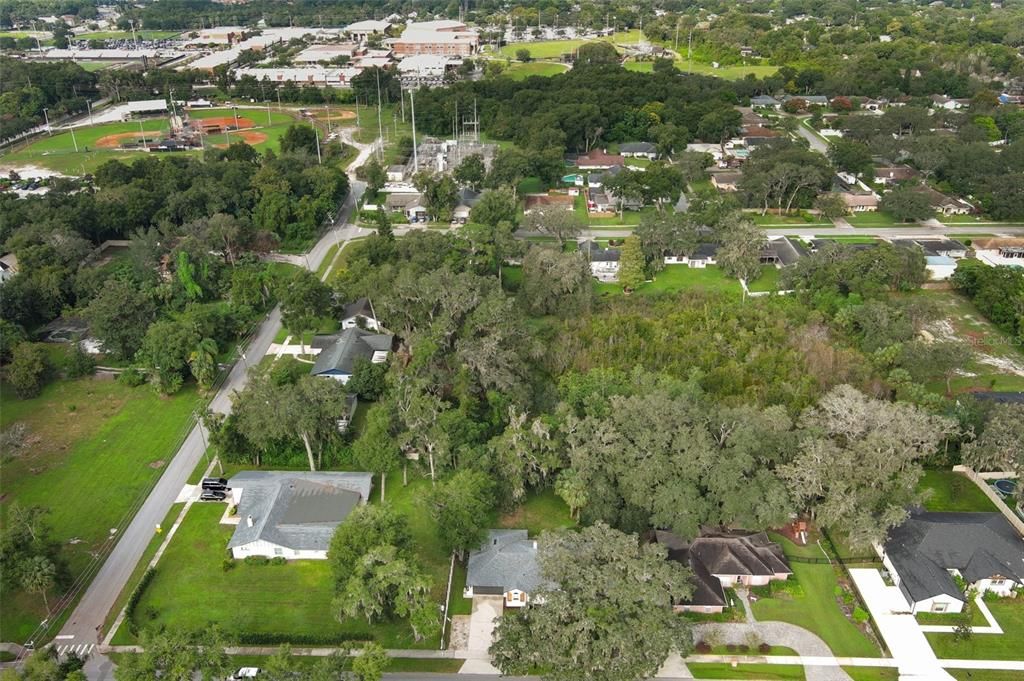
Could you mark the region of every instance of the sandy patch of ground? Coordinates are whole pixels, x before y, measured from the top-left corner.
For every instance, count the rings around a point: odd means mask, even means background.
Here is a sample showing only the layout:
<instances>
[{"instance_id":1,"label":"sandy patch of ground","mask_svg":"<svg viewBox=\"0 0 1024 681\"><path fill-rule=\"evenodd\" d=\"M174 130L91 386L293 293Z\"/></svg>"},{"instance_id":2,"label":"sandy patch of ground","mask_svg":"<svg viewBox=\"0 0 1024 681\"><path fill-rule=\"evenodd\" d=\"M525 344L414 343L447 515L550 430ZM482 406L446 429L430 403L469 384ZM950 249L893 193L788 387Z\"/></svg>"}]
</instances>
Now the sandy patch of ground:
<instances>
[{"instance_id":1,"label":"sandy patch of ground","mask_svg":"<svg viewBox=\"0 0 1024 681\"><path fill-rule=\"evenodd\" d=\"M237 117L237 128L236 127L236 120L234 116L223 116L225 117L201 118L195 118L190 121L194 127L198 126L204 129L216 128L221 129L239 129L252 128L256 126L251 119L241 116Z\"/></svg>"},{"instance_id":2,"label":"sandy patch of ground","mask_svg":"<svg viewBox=\"0 0 1024 681\"><path fill-rule=\"evenodd\" d=\"M979 363L994 367L1000 372L1024 377L1024 363L1018 358L991 354L992 347L986 342L985 334L975 333L958 334L951 321L947 319L942 319L929 324L925 332L937 340L948 341L960 341L968 343L975 354L975 360ZM966 372L962 375L972 375Z\"/></svg>"},{"instance_id":3,"label":"sandy patch of ground","mask_svg":"<svg viewBox=\"0 0 1024 681\"><path fill-rule=\"evenodd\" d=\"M38 179L52 177L68 177L62 173L42 167L29 164L0 164L0 174L7 176L10 172L14 171L22 178L29 178Z\"/></svg>"},{"instance_id":4,"label":"sandy patch of ground","mask_svg":"<svg viewBox=\"0 0 1024 681\"><path fill-rule=\"evenodd\" d=\"M250 145L256 145L267 141L269 136L264 133L255 131L239 130L241 131L232 131L229 136L237 141L238 138ZM216 148L226 148L228 144L215 144Z\"/></svg>"},{"instance_id":5,"label":"sandy patch of ground","mask_svg":"<svg viewBox=\"0 0 1024 681\"><path fill-rule=\"evenodd\" d=\"M96 141L96 147L104 149L114 149L121 148L124 142L133 142L141 144L143 139L142 133L132 132L107 135ZM160 132L155 132L150 136L144 137L147 142L158 140L161 136Z\"/></svg>"},{"instance_id":6,"label":"sandy patch of ground","mask_svg":"<svg viewBox=\"0 0 1024 681\"><path fill-rule=\"evenodd\" d=\"M323 121L335 121L354 120L358 117L354 111L344 110L332 110L330 116L325 111L317 112L315 115L315 119Z\"/></svg>"}]
</instances>

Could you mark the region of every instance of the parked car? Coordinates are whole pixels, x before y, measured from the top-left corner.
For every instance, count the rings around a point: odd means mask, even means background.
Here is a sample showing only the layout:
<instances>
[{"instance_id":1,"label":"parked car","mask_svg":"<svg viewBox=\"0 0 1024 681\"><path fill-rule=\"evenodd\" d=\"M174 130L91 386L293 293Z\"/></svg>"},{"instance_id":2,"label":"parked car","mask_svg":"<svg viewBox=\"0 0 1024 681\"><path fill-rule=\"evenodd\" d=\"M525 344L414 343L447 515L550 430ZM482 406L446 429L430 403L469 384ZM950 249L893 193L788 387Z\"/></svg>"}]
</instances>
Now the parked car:
<instances>
[{"instance_id":1,"label":"parked car","mask_svg":"<svg viewBox=\"0 0 1024 681\"><path fill-rule=\"evenodd\" d=\"M227 486L227 480L224 478L204 478L202 481L201 486L203 490L224 490Z\"/></svg>"},{"instance_id":2,"label":"parked car","mask_svg":"<svg viewBox=\"0 0 1024 681\"><path fill-rule=\"evenodd\" d=\"M254 667L243 667L238 670L232 675L231 680L238 681L244 679L256 678L260 673L261 669Z\"/></svg>"},{"instance_id":3,"label":"parked car","mask_svg":"<svg viewBox=\"0 0 1024 681\"><path fill-rule=\"evenodd\" d=\"M226 494L224 491L216 490L205 490L200 497L200 501L224 501L226 498Z\"/></svg>"}]
</instances>

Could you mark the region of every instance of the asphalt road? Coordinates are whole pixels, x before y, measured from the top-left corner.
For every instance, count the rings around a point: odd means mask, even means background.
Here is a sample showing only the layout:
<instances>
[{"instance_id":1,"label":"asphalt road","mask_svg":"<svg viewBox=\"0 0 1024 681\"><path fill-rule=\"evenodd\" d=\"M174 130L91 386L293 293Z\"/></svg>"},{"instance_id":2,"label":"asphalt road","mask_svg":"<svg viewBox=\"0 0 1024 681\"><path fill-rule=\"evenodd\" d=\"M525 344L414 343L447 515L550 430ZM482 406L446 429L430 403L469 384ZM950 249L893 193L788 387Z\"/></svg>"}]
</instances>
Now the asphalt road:
<instances>
[{"instance_id":1,"label":"asphalt road","mask_svg":"<svg viewBox=\"0 0 1024 681\"><path fill-rule=\"evenodd\" d=\"M189 434L132 521L127 527L53 643L59 651L74 651L89 655L98 641L98 631L130 577L154 534L156 525L163 521L188 478L204 456L206 449L206 436L198 423ZM260 325L239 361L232 368L223 385L210 403L210 409L222 413L230 413L232 394L246 386L248 366L264 356L281 327L279 308L275 307ZM365 188L364 183L355 180L354 172L350 170L351 191L340 209L336 221L305 256L301 262L315 272L332 246L360 235L361 231L349 222L353 209ZM92 653L86 670L89 679L112 679L113 665L108 659ZM360 147L360 153L349 167L353 169L365 162L371 150L371 146L355 145Z\"/></svg>"},{"instance_id":2,"label":"asphalt road","mask_svg":"<svg viewBox=\"0 0 1024 681\"><path fill-rule=\"evenodd\" d=\"M885 227L861 227L844 229L833 227L802 227L797 225L773 228L762 228L767 236L840 237L861 236L865 237L900 238L916 238L948 236L987 234L1000 235L1024 235L1024 225L1012 226L997 224L981 224L947 225L918 224L905 226ZM608 239L630 236L635 228L625 226L620 229L585 229L579 234L580 238ZM523 238L549 236L541 232L517 231L516 236Z\"/></svg>"},{"instance_id":3,"label":"asphalt road","mask_svg":"<svg viewBox=\"0 0 1024 681\"><path fill-rule=\"evenodd\" d=\"M796 127L796 132L808 142L811 149L818 152L827 157L829 150L829 144L824 140L810 131L803 125L801 119L797 119L800 124Z\"/></svg>"}]
</instances>

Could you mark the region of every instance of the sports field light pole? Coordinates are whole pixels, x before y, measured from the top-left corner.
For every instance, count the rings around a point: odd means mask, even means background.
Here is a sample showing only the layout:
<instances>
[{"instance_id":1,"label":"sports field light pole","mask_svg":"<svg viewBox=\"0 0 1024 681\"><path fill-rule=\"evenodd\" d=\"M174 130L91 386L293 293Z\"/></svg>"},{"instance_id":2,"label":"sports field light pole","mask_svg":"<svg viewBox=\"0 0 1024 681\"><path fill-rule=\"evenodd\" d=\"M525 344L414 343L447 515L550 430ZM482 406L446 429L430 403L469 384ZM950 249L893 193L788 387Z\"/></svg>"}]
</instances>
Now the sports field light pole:
<instances>
[{"instance_id":1,"label":"sports field light pole","mask_svg":"<svg viewBox=\"0 0 1024 681\"><path fill-rule=\"evenodd\" d=\"M44 118L47 129L49 135L52 136L52 129L48 117L48 108L43 108Z\"/></svg>"},{"instance_id":2,"label":"sports field light pole","mask_svg":"<svg viewBox=\"0 0 1024 681\"><path fill-rule=\"evenodd\" d=\"M313 128L315 136L318 161L318 164L322 165L321 148L320 150L319 135L318 130L315 125L311 123L311 127Z\"/></svg>"},{"instance_id":3,"label":"sports field light pole","mask_svg":"<svg viewBox=\"0 0 1024 681\"><path fill-rule=\"evenodd\" d=\"M140 130L142 137L144 147L148 146L147 145L143 124L143 122L140 118L139 122Z\"/></svg>"},{"instance_id":4,"label":"sports field light pole","mask_svg":"<svg viewBox=\"0 0 1024 681\"><path fill-rule=\"evenodd\" d=\"M69 127L76 154L78 151L79 153L79 147L78 147L76 138L73 126Z\"/></svg>"},{"instance_id":5,"label":"sports field light pole","mask_svg":"<svg viewBox=\"0 0 1024 681\"><path fill-rule=\"evenodd\" d=\"M233 113L235 126L235 130L239 130L239 125L237 111L238 106L232 106Z\"/></svg>"},{"instance_id":6,"label":"sports field light pole","mask_svg":"<svg viewBox=\"0 0 1024 681\"><path fill-rule=\"evenodd\" d=\"M265 100L266 105L267 109L267 124L269 128L271 125L271 113L270 104L269 100Z\"/></svg>"}]
</instances>

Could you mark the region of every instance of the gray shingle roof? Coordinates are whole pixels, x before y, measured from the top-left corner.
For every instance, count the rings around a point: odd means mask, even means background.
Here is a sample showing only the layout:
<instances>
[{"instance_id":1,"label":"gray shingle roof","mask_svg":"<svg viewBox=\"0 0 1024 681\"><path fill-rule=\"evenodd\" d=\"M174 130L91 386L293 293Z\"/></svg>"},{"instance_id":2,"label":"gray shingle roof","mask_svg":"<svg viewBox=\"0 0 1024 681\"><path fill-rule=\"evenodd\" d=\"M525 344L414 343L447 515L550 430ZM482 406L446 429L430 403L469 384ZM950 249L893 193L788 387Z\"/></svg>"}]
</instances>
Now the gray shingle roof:
<instances>
[{"instance_id":1,"label":"gray shingle roof","mask_svg":"<svg viewBox=\"0 0 1024 681\"><path fill-rule=\"evenodd\" d=\"M245 471L234 476L228 483L229 488L242 490L237 511L240 520L228 545L232 549L261 539L289 549L310 550L326 550L335 529L352 511L358 504L369 498L372 482L372 473ZM253 520L251 527L247 520L251 516Z\"/></svg>"},{"instance_id":2,"label":"gray shingle roof","mask_svg":"<svg viewBox=\"0 0 1024 681\"><path fill-rule=\"evenodd\" d=\"M620 144L619 149L620 153L656 153L657 146L649 142L629 142Z\"/></svg>"},{"instance_id":3,"label":"gray shingle roof","mask_svg":"<svg viewBox=\"0 0 1024 681\"><path fill-rule=\"evenodd\" d=\"M373 310L368 298L364 297L345 305L341 317L343 319L348 319L357 316L362 316L373 319L374 317Z\"/></svg>"},{"instance_id":4,"label":"gray shingle roof","mask_svg":"<svg viewBox=\"0 0 1024 681\"><path fill-rule=\"evenodd\" d=\"M326 344L318 355L311 371L312 375L329 374L351 374L358 359L362 358L371 359L375 351L390 351L393 341L393 334L378 334L354 327L340 333L333 342ZM322 338L317 341L323 342Z\"/></svg>"},{"instance_id":5,"label":"gray shingle roof","mask_svg":"<svg viewBox=\"0 0 1024 681\"><path fill-rule=\"evenodd\" d=\"M594 240L589 240L581 245L579 250L587 254L589 260L593 262L616 262L620 260L620 252L618 249L606 248L601 248Z\"/></svg>"},{"instance_id":6,"label":"gray shingle roof","mask_svg":"<svg viewBox=\"0 0 1024 681\"><path fill-rule=\"evenodd\" d=\"M957 569L968 583L997 576L1024 582L1024 541L1000 513L914 512L904 523L891 531L884 548L900 577L901 588L916 602L944 593L962 600L963 595L947 570Z\"/></svg>"},{"instance_id":7,"label":"gray shingle roof","mask_svg":"<svg viewBox=\"0 0 1024 681\"><path fill-rule=\"evenodd\" d=\"M495 529L489 531L487 541L478 549L470 553L468 561L466 585L470 587L499 589L503 592L515 589L530 593L541 587L549 587L553 585L541 576L537 555L536 541L528 539L527 530L501 530Z\"/></svg>"}]
</instances>

